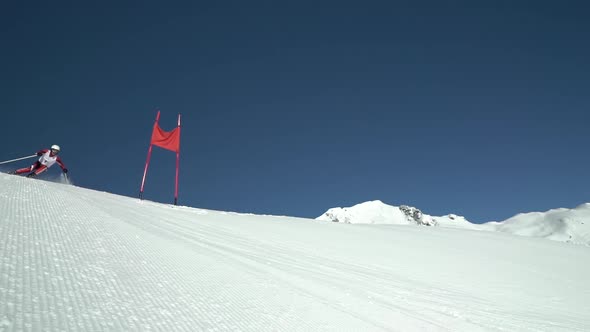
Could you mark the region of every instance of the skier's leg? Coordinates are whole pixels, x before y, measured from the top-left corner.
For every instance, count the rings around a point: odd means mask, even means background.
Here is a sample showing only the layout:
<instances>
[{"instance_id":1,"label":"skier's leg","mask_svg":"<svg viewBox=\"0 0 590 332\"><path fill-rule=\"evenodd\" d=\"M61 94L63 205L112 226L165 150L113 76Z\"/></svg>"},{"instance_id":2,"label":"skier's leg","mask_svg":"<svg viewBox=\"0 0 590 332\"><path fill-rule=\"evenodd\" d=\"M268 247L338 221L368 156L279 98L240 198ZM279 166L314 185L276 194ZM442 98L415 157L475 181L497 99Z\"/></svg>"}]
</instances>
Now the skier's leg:
<instances>
[{"instance_id":1,"label":"skier's leg","mask_svg":"<svg viewBox=\"0 0 590 332\"><path fill-rule=\"evenodd\" d=\"M47 170L48 169L46 165L41 165L34 171L35 175L38 175L43 172Z\"/></svg>"},{"instance_id":2,"label":"skier's leg","mask_svg":"<svg viewBox=\"0 0 590 332\"><path fill-rule=\"evenodd\" d=\"M32 172L41 165L39 162L37 162L35 163L29 167L25 168L18 169L14 171L14 174L21 174L29 172Z\"/></svg>"},{"instance_id":3,"label":"skier's leg","mask_svg":"<svg viewBox=\"0 0 590 332\"><path fill-rule=\"evenodd\" d=\"M46 165L42 165L40 162L36 162L31 168L31 170L27 177L34 177L41 173L47 169L47 167Z\"/></svg>"},{"instance_id":4,"label":"skier's leg","mask_svg":"<svg viewBox=\"0 0 590 332\"><path fill-rule=\"evenodd\" d=\"M14 174L18 174L16 175L28 172L30 172L32 167L26 167L28 168L23 168L15 170L13 173Z\"/></svg>"}]
</instances>

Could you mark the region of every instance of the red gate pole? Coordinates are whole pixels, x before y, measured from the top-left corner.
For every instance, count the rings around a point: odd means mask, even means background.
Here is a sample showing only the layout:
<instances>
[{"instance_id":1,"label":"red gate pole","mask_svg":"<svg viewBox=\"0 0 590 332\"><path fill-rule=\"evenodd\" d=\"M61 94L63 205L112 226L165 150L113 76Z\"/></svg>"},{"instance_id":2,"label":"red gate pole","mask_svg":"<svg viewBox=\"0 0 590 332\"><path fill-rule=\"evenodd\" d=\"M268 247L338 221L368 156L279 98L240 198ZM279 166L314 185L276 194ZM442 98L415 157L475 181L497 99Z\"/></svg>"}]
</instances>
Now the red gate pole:
<instances>
[{"instance_id":1,"label":"red gate pole","mask_svg":"<svg viewBox=\"0 0 590 332\"><path fill-rule=\"evenodd\" d=\"M149 147L145 166L139 195L139 199L143 199L144 186L147 172L149 165L150 160L153 146L151 142L151 137L150 139L150 143ZM158 110L154 126L155 127L158 123L160 115L160 111Z\"/></svg>"},{"instance_id":2,"label":"red gate pole","mask_svg":"<svg viewBox=\"0 0 590 332\"><path fill-rule=\"evenodd\" d=\"M177 123L178 129L178 147L176 153L176 166L175 187L175 194L174 205L177 205L178 197L179 167L179 163L180 143L180 127L181 127L180 123L180 119L181 115L179 113L178 116L178 125Z\"/></svg>"}]
</instances>

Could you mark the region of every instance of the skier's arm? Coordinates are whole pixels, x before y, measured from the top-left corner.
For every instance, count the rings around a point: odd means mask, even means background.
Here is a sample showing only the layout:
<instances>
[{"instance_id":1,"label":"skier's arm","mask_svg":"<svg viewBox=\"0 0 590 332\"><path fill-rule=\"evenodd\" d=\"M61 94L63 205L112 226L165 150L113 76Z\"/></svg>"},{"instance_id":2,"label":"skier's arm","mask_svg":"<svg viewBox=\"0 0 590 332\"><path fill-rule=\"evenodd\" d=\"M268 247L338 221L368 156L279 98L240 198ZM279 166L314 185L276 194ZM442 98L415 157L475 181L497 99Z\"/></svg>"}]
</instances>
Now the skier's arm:
<instances>
[{"instance_id":1,"label":"skier's arm","mask_svg":"<svg viewBox=\"0 0 590 332\"><path fill-rule=\"evenodd\" d=\"M66 173L68 172L68 170L63 162L59 156L56 159L56 161L60 167L61 167L63 172Z\"/></svg>"},{"instance_id":2,"label":"skier's arm","mask_svg":"<svg viewBox=\"0 0 590 332\"><path fill-rule=\"evenodd\" d=\"M48 149L41 149L43 150L39 150L36 154L38 155L36 156L40 156L42 155L48 151Z\"/></svg>"}]
</instances>

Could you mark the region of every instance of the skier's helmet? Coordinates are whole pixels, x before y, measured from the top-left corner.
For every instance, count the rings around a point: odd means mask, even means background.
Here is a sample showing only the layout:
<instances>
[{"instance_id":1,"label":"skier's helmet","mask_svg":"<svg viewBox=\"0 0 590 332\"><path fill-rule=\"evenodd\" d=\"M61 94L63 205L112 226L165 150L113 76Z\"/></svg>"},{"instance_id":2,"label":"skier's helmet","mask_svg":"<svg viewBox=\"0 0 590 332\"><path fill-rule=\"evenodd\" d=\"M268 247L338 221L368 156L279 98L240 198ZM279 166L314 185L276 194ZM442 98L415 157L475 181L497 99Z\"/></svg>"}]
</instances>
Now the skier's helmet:
<instances>
[{"instance_id":1,"label":"skier's helmet","mask_svg":"<svg viewBox=\"0 0 590 332\"><path fill-rule=\"evenodd\" d=\"M60 152L60 148L59 145L53 145L52 144L51 149L53 153L54 154L58 154Z\"/></svg>"}]
</instances>

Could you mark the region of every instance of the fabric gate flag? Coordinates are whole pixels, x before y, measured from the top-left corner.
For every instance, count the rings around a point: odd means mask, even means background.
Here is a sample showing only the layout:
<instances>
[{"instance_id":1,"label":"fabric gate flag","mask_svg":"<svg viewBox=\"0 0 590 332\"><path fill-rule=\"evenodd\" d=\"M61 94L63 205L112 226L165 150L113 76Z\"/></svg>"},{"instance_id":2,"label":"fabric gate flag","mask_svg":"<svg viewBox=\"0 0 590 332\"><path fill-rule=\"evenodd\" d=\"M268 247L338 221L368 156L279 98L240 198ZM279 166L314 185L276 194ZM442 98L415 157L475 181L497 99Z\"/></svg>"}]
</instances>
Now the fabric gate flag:
<instances>
[{"instance_id":1,"label":"fabric gate flag","mask_svg":"<svg viewBox=\"0 0 590 332\"><path fill-rule=\"evenodd\" d=\"M151 140L151 144L158 146L165 149L177 152L179 151L180 141L180 131L178 127L173 130L169 132L162 130L159 126L157 122L154 125L154 127Z\"/></svg>"}]
</instances>

